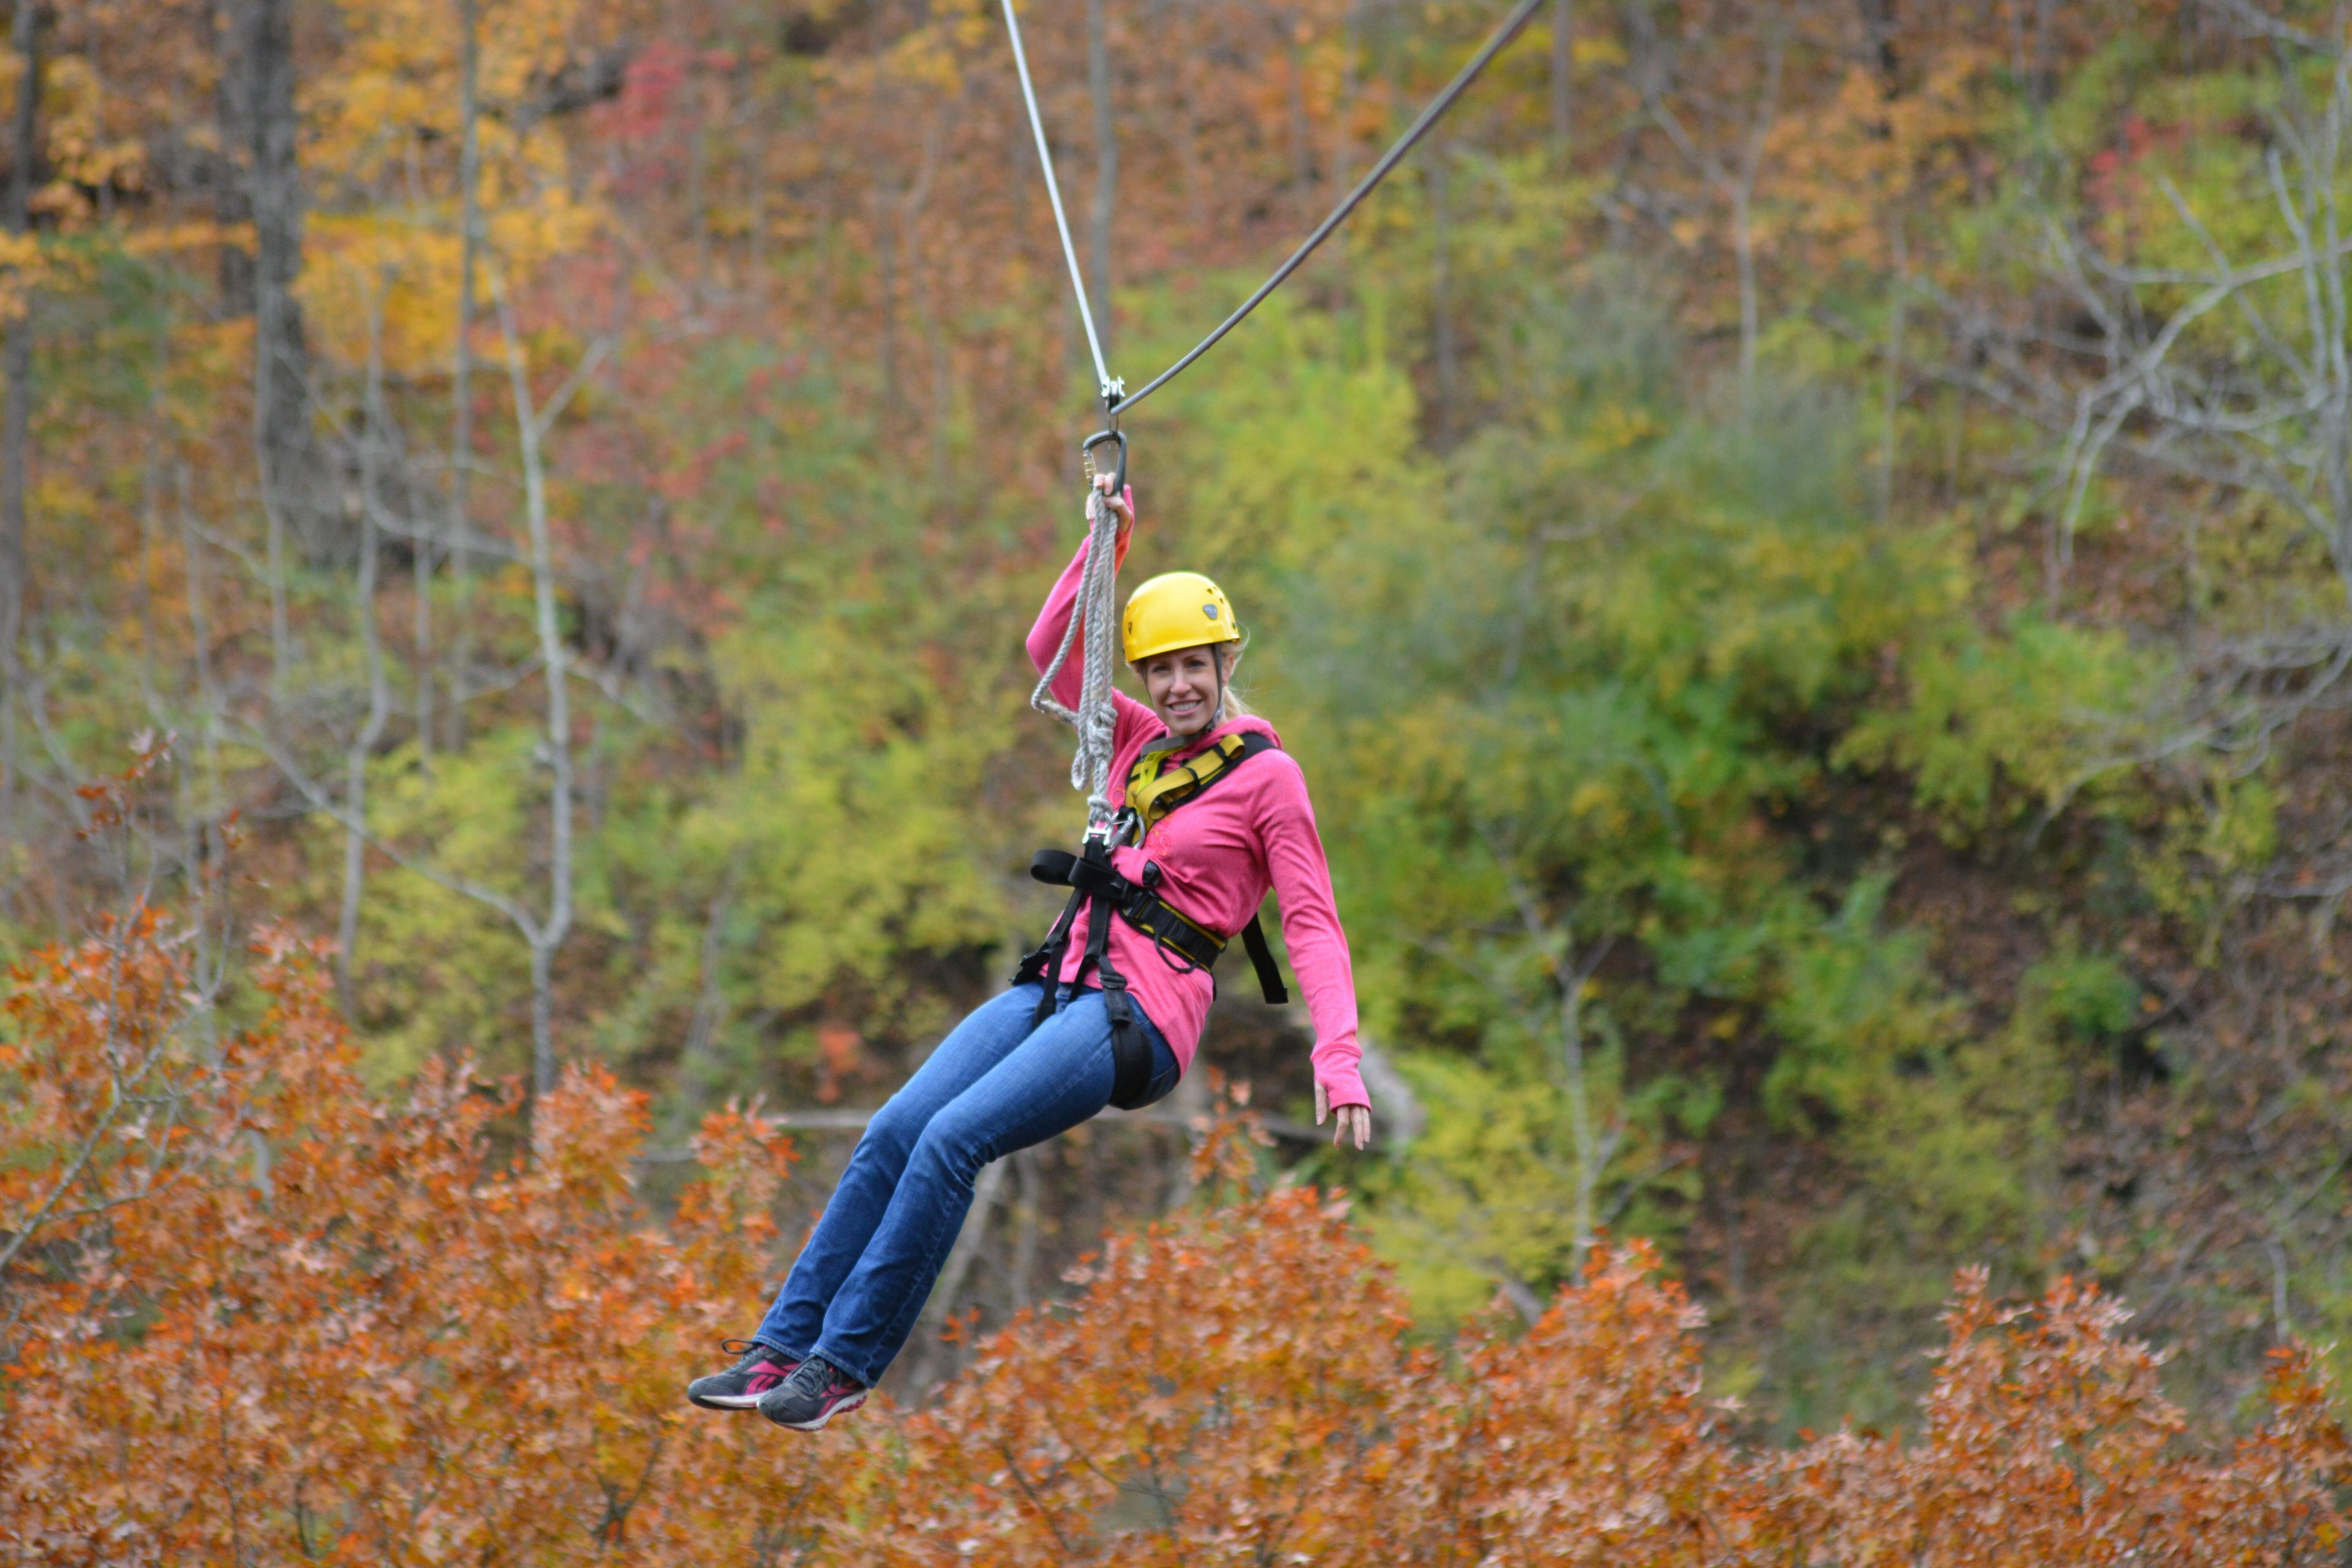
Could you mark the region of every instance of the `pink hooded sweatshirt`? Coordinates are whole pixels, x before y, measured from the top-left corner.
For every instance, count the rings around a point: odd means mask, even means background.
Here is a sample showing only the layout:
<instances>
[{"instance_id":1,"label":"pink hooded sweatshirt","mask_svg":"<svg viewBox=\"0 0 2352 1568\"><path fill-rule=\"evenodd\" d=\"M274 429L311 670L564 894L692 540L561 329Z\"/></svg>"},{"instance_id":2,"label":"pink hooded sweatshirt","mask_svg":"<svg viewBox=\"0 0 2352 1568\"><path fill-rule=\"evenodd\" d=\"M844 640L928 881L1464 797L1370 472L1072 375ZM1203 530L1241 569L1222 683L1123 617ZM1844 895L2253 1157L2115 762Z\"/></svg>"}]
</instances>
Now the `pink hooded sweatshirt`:
<instances>
[{"instance_id":1,"label":"pink hooded sweatshirt","mask_svg":"<svg viewBox=\"0 0 2352 1568\"><path fill-rule=\"evenodd\" d=\"M1139 880L1146 859L1159 864L1163 878L1157 890L1178 911L1213 932L1234 934L1256 913L1270 886L1277 897L1285 944L1314 1024L1313 1072L1333 1107L1370 1105L1358 1068L1360 1053L1351 965L1303 773L1287 752L1270 751L1253 757L1157 824L1141 844L1115 850L1112 862L1123 875ZM1112 922L1110 958L1136 1000L1188 1071L1214 993L1209 973L1184 970L1122 920ZM1126 775L1146 746L1168 733L1151 709L1117 691L1109 796L1114 805L1123 803ZM1046 599L1025 646L1041 672L1050 663L1074 612L1087 552L1084 542ZM1252 715L1222 723L1173 754L1180 761L1225 735L1254 730L1279 741L1267 722ZM1064 705L1075 706L1080 696L1083 626L1052 689ZM1074 924L1058 979L1073 980L1084 955L1088 922L1084 910Z\"/></svg>"}]
</instances>

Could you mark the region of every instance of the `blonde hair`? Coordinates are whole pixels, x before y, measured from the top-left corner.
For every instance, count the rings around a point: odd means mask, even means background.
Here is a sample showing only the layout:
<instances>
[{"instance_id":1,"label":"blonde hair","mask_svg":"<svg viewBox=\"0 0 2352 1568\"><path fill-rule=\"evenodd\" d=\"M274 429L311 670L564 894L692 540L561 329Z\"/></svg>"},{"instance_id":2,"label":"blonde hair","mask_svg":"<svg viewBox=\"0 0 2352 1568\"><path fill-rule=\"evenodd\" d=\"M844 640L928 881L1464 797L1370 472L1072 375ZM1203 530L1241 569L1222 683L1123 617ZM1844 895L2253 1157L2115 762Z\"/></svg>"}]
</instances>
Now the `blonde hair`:
<instances>
[{"instance_id":1,"label":"blonde hair","mask_svg":"<svg viewBox=\"0 0 2352 1568\"><path fill-rule=\"evenodd\" d=\"M1255 715L1255 710L1249 706L1239 689L1234 682L1233 671L1246 643L1230 643L1221 646L1221 658L1224 648L1231 648L1231 659L1224 672L1223 695L1221 709L1220 721Z\"/></svg>"}]
</instances>

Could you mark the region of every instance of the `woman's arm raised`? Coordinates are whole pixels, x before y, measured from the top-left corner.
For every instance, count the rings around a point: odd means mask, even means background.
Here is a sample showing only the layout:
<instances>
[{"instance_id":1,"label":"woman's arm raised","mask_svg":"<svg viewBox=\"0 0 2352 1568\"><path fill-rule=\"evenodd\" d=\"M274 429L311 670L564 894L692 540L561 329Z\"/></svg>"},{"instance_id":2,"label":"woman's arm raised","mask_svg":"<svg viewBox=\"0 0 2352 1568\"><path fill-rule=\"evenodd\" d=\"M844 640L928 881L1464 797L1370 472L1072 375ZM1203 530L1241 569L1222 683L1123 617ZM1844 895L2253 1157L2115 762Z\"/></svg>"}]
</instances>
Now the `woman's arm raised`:
<instances>
[{"instance_id":1,"label":"woman's arm raised","mask_svg":"<svg viewBox=\"0 0 2352 1568\"><path fill-rule=\"evenodd\" d=\"M1088 542L1082 538L1077 551L1053 586L1026 640L1027 653L1041 674L1050 666L1076 609L1088 553ZM1050 690L1065 707L1076 707L1082 691L1085 630L1081 626ZM1113 689L1116 713L1114 748L1124 744L1138 724L1158 723L1150 710ZM1118 533L1118 564L1124 564L1133 526L1132 489L1108 500L1121 519Z\"/></svg>"}]
</instances>

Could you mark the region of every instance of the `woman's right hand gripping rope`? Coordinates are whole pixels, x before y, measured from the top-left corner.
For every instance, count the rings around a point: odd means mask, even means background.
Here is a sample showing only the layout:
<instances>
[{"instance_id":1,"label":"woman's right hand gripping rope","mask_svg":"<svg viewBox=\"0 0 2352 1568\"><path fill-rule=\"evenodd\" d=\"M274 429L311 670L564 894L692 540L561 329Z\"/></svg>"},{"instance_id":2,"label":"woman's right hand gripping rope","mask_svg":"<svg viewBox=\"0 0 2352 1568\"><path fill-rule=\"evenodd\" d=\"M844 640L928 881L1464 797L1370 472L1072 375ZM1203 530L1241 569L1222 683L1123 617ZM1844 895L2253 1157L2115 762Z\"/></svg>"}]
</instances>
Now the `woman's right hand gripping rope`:
<instances>
[{"instance_id":1,"label":"woman's right hand gripping rope","mask_svg":"<svg viewBox=\"0 0 2352 1568\"><path fill-rule=\"evenodd\" d=\"M1118 518L1117 542L1118 559L1122 564L1129 542L1135 521L1132 486L1115 492L1116 478L1112 473L1105 472L1096 475L1094 484Z\"/></svg>"}]
</instances>

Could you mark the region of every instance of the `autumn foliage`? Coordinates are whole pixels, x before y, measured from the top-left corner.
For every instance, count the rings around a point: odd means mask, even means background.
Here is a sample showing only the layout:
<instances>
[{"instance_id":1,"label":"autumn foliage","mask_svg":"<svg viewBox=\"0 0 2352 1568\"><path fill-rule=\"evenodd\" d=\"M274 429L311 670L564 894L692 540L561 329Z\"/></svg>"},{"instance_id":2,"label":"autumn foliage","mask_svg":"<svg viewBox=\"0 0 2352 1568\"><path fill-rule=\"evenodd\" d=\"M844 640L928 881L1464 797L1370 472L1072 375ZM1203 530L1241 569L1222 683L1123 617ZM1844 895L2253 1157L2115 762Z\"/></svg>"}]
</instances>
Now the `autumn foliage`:
<instances>
[{"instance_id":1,"label":"autumn foliage","mask_svg":"<svg viewBox=\"0 0 2352 1568\"><path fill-rule=\"evenodd\" d=\"M629 1171L641 1130L639 1100L597 1075L576 1075L537 1109L534 1149L503 1152L495 1133L514 1121L513 1092L486 1090L463 1071L428 1070L399 1111L371 1104L361 1091L318 952L277 931L263 934L256 976L266 1009L249 1028L212 1038L187 1005L184 948L151 911L18 974L9 1005L21 1031L8 1067L27 1090L7 1128L9 1363L0 1450L7 1542L23 1562L543 1561L628 1540L688 1559L732 1510L726 1494L749 1468L769 1485L797 1455L752 1448L749 1431L677 1423L674 1371L724 1331L774 1243L766 1211L785 1151L743 1117L713 1116L703 1135L710 1173L660 1236L631 1199Z\"/></svg>"},{"instance_id":2,"label":"autumn foliage","mask_svg":"<svg viewBox=\"0 0 2352 1568\"><path fill-rule=\"evenodd\" d=\"M577 1071L533 1108L462 1068L429 1069L397 1109L362 1092L319 949L276 930L257 938L249 1023L234 1029L198 998L183 931L145 908L13 976L0 1207L5 1375L0 1404L0 1539L13 1562L1133 1563L2284 1563L2335 1561L2347 1447L2311 1357L2281 1353L2258 1422L2228 1456L2194 1453L2116 1302L2063 1279L2034 1307L2005 1306L1964 1278L1919 1433L1910 1441L1843 1431L1787 1453L1746 1447L1702 1386L1698 1312L1643 1246L1603 1253L1527 1332L1489 1317L1444 1350L1413 1342L1403 1301L1349 1224L1344 1199L1301 1187L1251 1194L1246 1143L1232 1123L1211 1130L1201 1173L1229 1198L1104 1244L1068 1302L1014 1322L926 1410L878 1407L816 1440L686 1407L677 1388L752 1311L780 1238L771 1215L791 1151L758 1117L730 1109L704 1121L698 1180L658 1225L635 1192L645 1102L599 1072Z\"/></svg>"}]
</instances>

